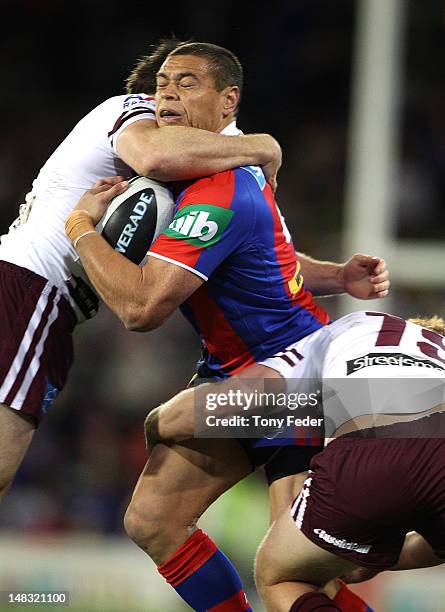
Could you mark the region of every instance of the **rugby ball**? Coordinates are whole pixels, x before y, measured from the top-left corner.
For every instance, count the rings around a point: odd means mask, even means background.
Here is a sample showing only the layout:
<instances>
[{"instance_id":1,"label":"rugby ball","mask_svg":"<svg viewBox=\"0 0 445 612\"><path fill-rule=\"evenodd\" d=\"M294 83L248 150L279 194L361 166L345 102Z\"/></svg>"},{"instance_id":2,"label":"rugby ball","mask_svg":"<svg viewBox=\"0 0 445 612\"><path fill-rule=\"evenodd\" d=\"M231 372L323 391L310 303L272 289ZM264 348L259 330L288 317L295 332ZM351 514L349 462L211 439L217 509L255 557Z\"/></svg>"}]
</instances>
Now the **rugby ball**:
<instances>
[{"instance_id":1,"label":"rugby ball","mask_svg":"<svg viewBox=\"0 0 445 612\"><path fill-rule=\"evenodd\" d=\"M112 199L105 214L96 227L97 231L103 236L112 247L133 262L142 266L147 262L147 253L152 243L172 221L173 215L174 199L169 189L164 185L151 179L141 176L136 176L129 181L129 186L126 191Z\"/></svg>"}]
</instances>

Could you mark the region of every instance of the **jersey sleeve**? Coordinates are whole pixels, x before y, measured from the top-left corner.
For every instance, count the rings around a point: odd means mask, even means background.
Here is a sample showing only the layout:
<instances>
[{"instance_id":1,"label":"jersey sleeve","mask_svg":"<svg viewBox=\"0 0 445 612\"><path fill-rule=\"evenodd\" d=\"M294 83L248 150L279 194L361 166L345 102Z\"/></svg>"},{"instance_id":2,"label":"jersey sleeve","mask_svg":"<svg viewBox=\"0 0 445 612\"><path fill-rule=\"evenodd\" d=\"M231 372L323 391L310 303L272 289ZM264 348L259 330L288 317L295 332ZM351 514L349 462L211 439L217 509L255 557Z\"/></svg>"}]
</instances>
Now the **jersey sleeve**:
<instances>
[{"instance_id":1,"label":"jersey sleeve","mask_svg":"<svg viewBox=\"0 0 445 612\"><path fill-rule=\"evenodd\" d=\"M236 171L227 171L195 182L182 193L176 205L176 211L172 222L153 244L148 254L172 263L189 270L206 281L214 270L228 257L248 241L252 233L254 221L254 206L249 190L244 188L241 180L237 180Z\"/></svg>"},{"instance_id":2,"label":"jersey sleeve","mask_svg":"<svg viewBox=\"0 0 445 612\"><path fill-rule=\"evenodd\" d=\"M108 133L108 138L113 150L117 155L116 145L119 136L124 129L133 123L140 120L145 119L155 120L155 102L154 98L143 94L133 94L124 98L121 107L121 111L112 128Z\"/></svg>"}]
</instances>

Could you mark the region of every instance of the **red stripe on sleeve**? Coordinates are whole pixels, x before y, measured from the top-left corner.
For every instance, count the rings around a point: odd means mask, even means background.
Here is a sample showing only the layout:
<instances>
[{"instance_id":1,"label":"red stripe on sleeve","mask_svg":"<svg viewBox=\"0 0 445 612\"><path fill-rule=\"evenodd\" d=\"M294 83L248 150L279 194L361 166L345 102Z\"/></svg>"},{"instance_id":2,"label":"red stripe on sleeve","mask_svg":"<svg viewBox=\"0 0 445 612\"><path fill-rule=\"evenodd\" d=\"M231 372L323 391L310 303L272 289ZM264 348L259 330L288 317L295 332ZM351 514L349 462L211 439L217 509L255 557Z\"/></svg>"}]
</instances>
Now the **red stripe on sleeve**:
<instances>
[{"instance_id":1,"label":"red stripe on sleeve","mask_svg":"<svg viewBox=\"0 0 445 612\"><path fill-rule=\"evenodd\" d=\"M177 210L180 210L187 206L195 204L208 204L225 208L230 208L233 199L235 187L234 175L233 171L226 171L207 178L200 179L192 183L185 191L178 205ZM195 268L198 260L204 248L192 244L186 240L175 238L161 234L152 245L150 250L162 256L170 258L191 268Z\"/></svg>"},{"instance_id":2,"label":"red stripe on sleeve","mask_svg":"<svg viewBox=\"0 0 445 612\"><path fill-rule=\"evenodd\" d=\"M197 247L184 240L182 240L161 234L155 241L150 248L150 251L171 259L194 269L197 262L202 252L202 248Z\"/></svg>"}]
</instances>

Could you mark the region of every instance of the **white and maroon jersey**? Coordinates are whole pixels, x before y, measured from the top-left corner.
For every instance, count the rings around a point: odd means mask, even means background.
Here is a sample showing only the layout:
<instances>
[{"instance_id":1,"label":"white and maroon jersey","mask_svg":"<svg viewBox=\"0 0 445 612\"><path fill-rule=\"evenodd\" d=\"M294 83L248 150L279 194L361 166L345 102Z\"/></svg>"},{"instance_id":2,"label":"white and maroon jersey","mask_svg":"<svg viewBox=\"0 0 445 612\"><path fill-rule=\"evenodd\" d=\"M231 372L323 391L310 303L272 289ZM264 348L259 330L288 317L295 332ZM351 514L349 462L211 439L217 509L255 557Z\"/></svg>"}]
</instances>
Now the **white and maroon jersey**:
<instances>
[{"instance_id":1,"label":"white and maroon jersey","mask_svg":"<svg viewBox=\"0 0 445 612\"><path fill-rule=\"evenodd\" d=\"M407 414L421 412L445 402L445 336L387 313L360 311L346 316L295 343L262 363L276 370L286 379L289 392L313 391L323 388L323 404L325 415L332 418L335 429L352 417L374 414Z\"/></svg>"},{"instance_id":2,"label":"white and maroon jersey","mask_svg":"<svg viewBox=\"0 0 445 612\"><path fill-rule=\"evenodd\" d=\"M44 277L56 286L60 286L74 307L66 283L74 273L79 274L82 269L77 263L78 257L64 231L65 220L83 193L99 179L109 176L120 175L127 177L134 175L134 171L119 158L116 148L117 139L124 129L134 122L144 119L155 119L155 108L154 99L144 94L116 96L105 101L94 109L79 122L46 162L33 183L32 190L26 197L26 203L20 207L20 216L11 226L8 233L1 238L0 249L0 260L7 261L28 269Z\"/></svg>"}]
</instances>

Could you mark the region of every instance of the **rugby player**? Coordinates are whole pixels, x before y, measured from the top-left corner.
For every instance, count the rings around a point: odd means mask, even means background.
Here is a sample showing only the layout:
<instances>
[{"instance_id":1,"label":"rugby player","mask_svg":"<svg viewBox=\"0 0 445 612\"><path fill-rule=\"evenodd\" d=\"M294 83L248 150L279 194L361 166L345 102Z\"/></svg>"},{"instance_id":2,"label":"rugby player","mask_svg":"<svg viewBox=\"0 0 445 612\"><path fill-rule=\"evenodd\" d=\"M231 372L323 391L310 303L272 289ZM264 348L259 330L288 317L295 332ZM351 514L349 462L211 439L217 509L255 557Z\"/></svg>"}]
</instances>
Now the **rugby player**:
<instances>
[{"instance_id":1,"label":"rugby player","mask_svg":"<svg viewBox=\"0 0 445 612\"><path fill-rule=\"evenodd\" d=\"M343 586L333 603L319 590L335 577L346 574L350 582L368 579L385 569L399 570L433 566L445 562L445 488L442 483L445 466L445 341L445 322L440 318L404 320L386 313L357 311L293 344L261 364L245 369L242 374L249 382L239 389L254 391L254 380L263 377L286 380L288 393L304 390L307 394L326 384L324 412L329 419L327 427L332 443L312 460L311 471L290 512L286 509L271 529L260 549L256 565L256 582L268 609L274 612L353 609L370 610L363 601L362 608L349 605L348 593ZM192 437L195 429L196 398L192 389L184 393L180 407L168 403L152 412L146 420L146 433L149 444L177 442ZM211 394L228 392L229 386L225 382L211 385ZM232 407L224 416L237 414ZM338 391L333 398L329 394L334 387Z\"/></svg>"},{"instance_id":2,"label":"rugby player","mask_svg":"<svg viewBox=\"0 0 445 612\"><path fill-rule=\"evenodd\" d=\"M316 386L323 382L338 388L336 401L327 401L324 410L331 423L333 441L311 463L311 471L290 512L286 510L271 529L259 551L256 567L257 584L268 610L275 612L301 612L341 610L319 590L328 580L360 568L367 568L370 576L387 569L400 570L437 565L445 562L445 489L443 478L445 471L445 322L438 317L406 321L386 313L358 312L347 316L287 349L286 355L299 354L293 365L284 361L279 353L263 364L289 381L289 390L298 388L300 379ZM347 383L337 387L336 381Z\"/></svg>"},{"instance_id":3,"label":"rugby player","mask_svg":"<svg viewBox=\"0 0 445 612\"><path fill-rule=\"evenodd\" d=\"M126 94L107 99L80 121L43 166L20 210L20 216L0 243L0 304L1 310L0 409L0 498L6 491L27 449L36 427L53 400L63 388L72 362L72 345L71 334L76 324L94 315L97 308L97 298L88 287L76 262L77 256L64 232L64 220L85 190L101 177L116 173L128 177L138 173L166 181L201 176L243 164L255 163L262 164L273 185L281 158L279 146L273 138L265 135L255 135L232 138L202 130L167 126L157 129L154 110L154 100L146 94L155 91L155 74L169 51L179 43L175 40L166 40L149 56L142 59L128 78Z\"/></svg>"},{"instance_id":4,"label":"rugby player","mask_svg":"<svg viewBox=\"0 0 445 612\"><path fill-rule=\"evenodd\" d=\"M305 289L293 243L260 168L242 167L179 186L173 222L153 244L147 264L141 269L122 257L93 229L118 186L101 185L84 194L66 224L67 234L75 245L87 274L104 300L130 330L148 331L161 325L179 305L203 341L203 359L198 370L199 377L219 379L234 375L330 322L327 313L313 301L311 293ZM286 441L261 439L241 443L237 440L194 440L172 445L156 444L137 485L124 521L128 535L157 563L160 572L194 610L250 610L236 570L207 535L196 527L197 519L214 500L259 465L266 463ZM242 71L238 59L228 50L206 43L189 43L175 49L157 73L156 113L159 126L195 127L226 134L238 134L235 122L242 84ZM358 297L385 296L389 287L383 260L364 257L353 258L343 267L319 266L319 277L312 276L314 286L332 293L347 290ZM306 468L307 449L302 456L292 437L278 460L267 462L272 518L290 502L294 492L294 475ZM180 406L183 394L171 400L171 405Z\"/></svg>"}]
</instances>

